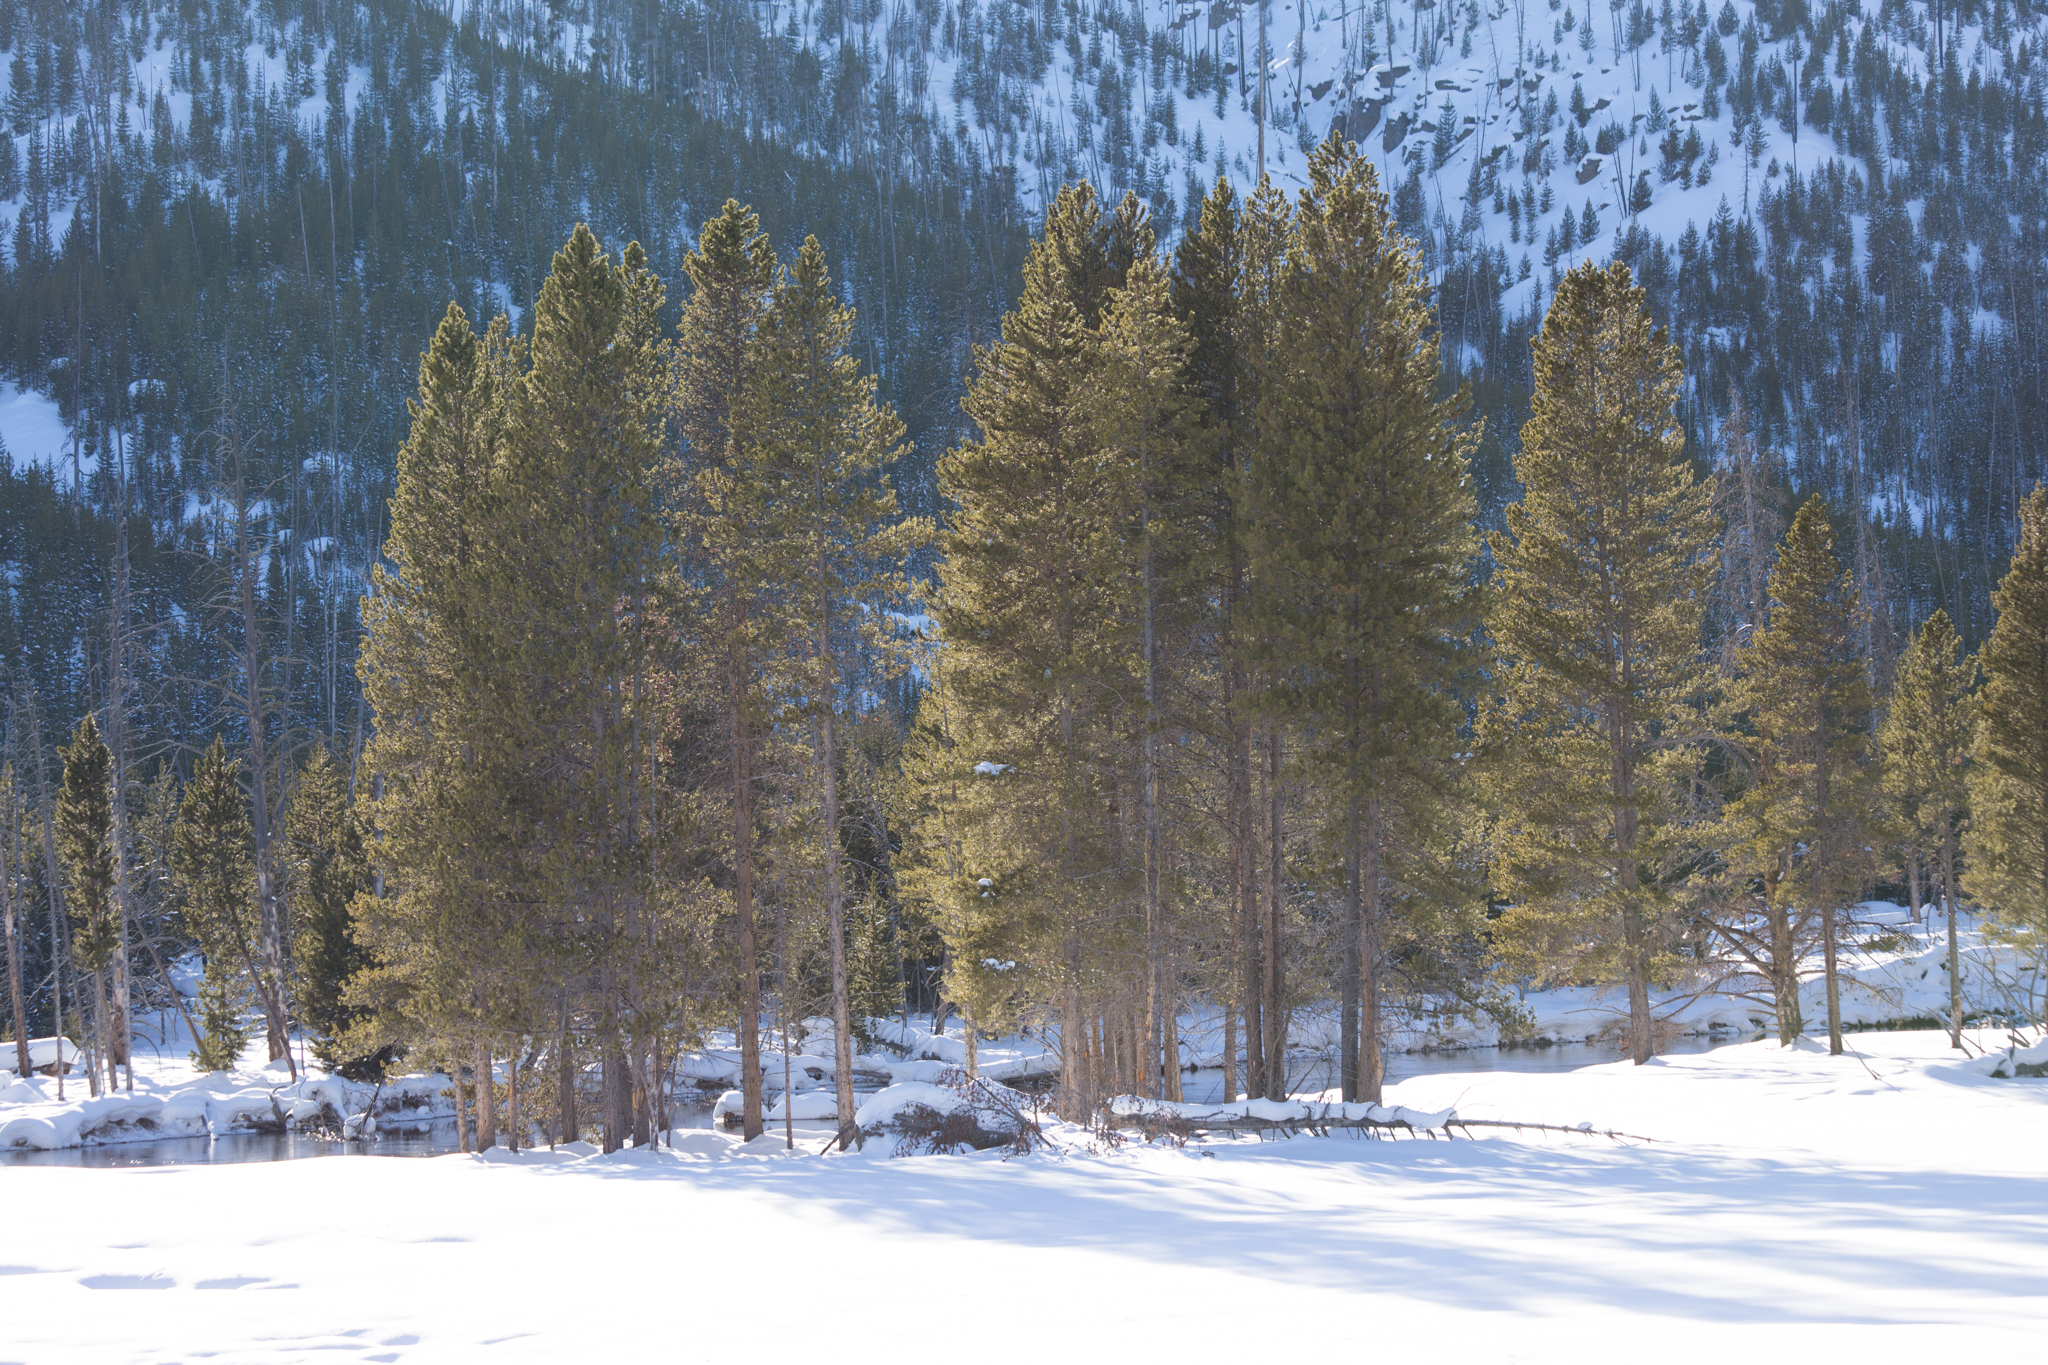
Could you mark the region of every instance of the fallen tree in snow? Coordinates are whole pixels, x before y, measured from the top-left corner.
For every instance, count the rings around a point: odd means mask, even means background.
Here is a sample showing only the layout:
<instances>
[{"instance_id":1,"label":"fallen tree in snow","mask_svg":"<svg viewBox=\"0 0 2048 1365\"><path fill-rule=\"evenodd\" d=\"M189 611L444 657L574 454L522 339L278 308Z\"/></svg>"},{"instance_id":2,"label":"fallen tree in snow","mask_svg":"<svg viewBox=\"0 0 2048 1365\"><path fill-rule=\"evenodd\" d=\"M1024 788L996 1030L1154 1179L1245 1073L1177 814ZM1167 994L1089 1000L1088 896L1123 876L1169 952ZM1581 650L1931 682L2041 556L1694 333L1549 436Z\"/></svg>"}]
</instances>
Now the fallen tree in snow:
<instances>
[{"instance_id":1,"label":"fallen tree in snow","mask_svg":"<svg viewBox=\"0 0 2048 1365\"><path fill-rule=\"evenodd\" d=\"M1378 1134L1452 1137L1454 1130L1489 1129L1554 1132L1635 1141L1656 1141L1637 1135L1593 1128L1590 1123L1574 1126L1505 1120L1462 1119L1454 1109L1423 1111L1400 1106L1313 1100L1256 1099L1204 1105L1151 1099L1137 1096L1116 1096L1108 1103L1107 1127L1155 1136L1179 1137L1198 1132L1308 1132L1319 1135L1346 1129Z\"/></svg>"}]
</instances>

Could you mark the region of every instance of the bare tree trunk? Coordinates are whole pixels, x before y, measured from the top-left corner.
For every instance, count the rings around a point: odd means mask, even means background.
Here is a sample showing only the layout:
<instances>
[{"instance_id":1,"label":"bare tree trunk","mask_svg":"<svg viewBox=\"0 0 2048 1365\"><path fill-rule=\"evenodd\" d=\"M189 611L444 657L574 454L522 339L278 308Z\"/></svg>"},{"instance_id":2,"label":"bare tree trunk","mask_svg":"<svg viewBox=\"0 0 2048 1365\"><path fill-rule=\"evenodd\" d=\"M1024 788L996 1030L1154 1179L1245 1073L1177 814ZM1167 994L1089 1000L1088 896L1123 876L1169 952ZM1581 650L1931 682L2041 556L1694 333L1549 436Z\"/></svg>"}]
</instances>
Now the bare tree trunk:
<instances>
[{"instance_id":1,"label":"bare tree trunk","mask_svg":"<svg viewBox=\"0 0 2048 1365\"><path fill-rule=\"evenodd\" d=\"M18 1075L25 1080L33 1073L29 1051L21 957L22 953L14 892L14 869L5 846L0 844L0 914L4 914L4 933ZM18 824L10 787L8 791L8 805L4 815L12 825Z\"/></svg>"},{"instance_id":2,"label":"bare tree trunk","mask_svg":"<svg viewBox=\"0 0 2048 1365\"><path fill-rule=\"evenodd\" d=\"M262 628L255 597L256 553L250 542L250 502L245 484L240 440L231 436L236 466L236 560L238 605L242 628L243 705L248 747L252 839L256 877L259 923L255 980L259 1002L264 1014L268 1060L286 1059L293 1079L297 1080L296 1065L290 1054L287 1017L283 997L283 938L275 876L268 789L267 718L262 701Z\"/></svg>"},{"instance_id":3,"label":"bare tree trunk","mask_svg":"<svg viewBox=\"0 0 2048 1365\"><path fill-rule=\"evenodd\" d=\"M66 1031L63 1007L63 972L66 956L63 929L64 914L60 904L60 880L54 841L51 804L43 783L39 732L32 730L31 746L37 755L38 797L42 809L43 847L51 945L54 1031L57 1051L55 1067L58 1078L58 1100L64 1100L66 1063L62 1052ZM89 1088L96 1094L97 1077L89 1071ZM74 1001L76 996L74 977Z\"/></svg>"},{"instance_id":4,"label":"bare tree trunk","mask_svg":"<svg viewBox=\"0 0 2048 1365\"><path fill-rule=\"evenodd\" d=\"M128 951L131 917L126 809L125 726L128 685L127 635L130 607L130 568L128 560L127 478L125 458L117 462L118 507L115 518L114 582L109 614L110 657L108 664L109 684L104 737L112 758L111 798L115 871L114 892L118 929L112 961L114 1011L109 1021L110 1060L127 1065L127 1090L133 1091L131 1036L132 989Z\"/></svg>"},{"instance_id":5,"label":"bare tree trunk","mask_svg":"<svg viewBox=\"0 0 2048 1365\"><path fill-rule=\"evenodd\" d=\"M1923 917L1923 895L1921 883L1919 854L1917 848L1907 848L1905 860L1907 875L1912 923L1921 924Z\"/></svg>"}]
</instances>

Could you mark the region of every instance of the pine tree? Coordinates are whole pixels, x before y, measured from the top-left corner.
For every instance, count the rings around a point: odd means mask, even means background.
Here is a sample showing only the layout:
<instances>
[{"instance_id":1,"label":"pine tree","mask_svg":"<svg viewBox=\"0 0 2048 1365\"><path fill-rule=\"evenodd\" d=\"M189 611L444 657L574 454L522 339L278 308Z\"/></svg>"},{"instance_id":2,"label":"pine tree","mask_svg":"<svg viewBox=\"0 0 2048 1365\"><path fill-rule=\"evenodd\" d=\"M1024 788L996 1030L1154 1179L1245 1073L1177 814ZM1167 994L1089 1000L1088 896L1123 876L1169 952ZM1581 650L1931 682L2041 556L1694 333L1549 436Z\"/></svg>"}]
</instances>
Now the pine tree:
<instances>
[{"instance_id":1,"label":"pine tree","mask_svg":"<svg viewBox=\"0 0 2048 1365\"><path fill-rule=\"evenodd\" d=\"M106 978L120 944L122 928L115 899L116 863L113 845L112 758L90 713L80 723L63 755L64 767L55 820L57 845L65 876L66 901L72 920L72 953L77 967L91 974L95 994L98 1059L104 1059L109 1090L116 1086L116 1042L110 1035L111 1019Z\"/></svg>"},{"instance_id":2,"label":"pine tree","mask_svg":"<svg viewBox=\"0 0 2048 1365\"><path fill-rule=\"evenodd\" d=\"M2019 544L1992 600L1998 617L1981 656L1986 677L1970 793L1971 820L1965 847L1964 885L2004 937L2041 957L2048 956L2048 486L2037 485L2021 506Z\"/></svg>"},{"instance_id":3,"label":"pine tree","mask_svg":"<svg viewBox=\"0 0 2048 1365\"><path fill-rule=\"evenodd\" d=\"M1196 614L1209 597L1200 539L1211 529L1217 491L1188 385L1189 335L1172 305L1168 274L1163 264L1147 254L1130 264L1121 287L1112 291L1091 349L1093 434L1107 463L1120 467L1133 494L1127 540L1136 560L1125 568L1136 594L1135 611L1142 706L1135 716L1138 758L1135 795L1140 825L1140 897L1144 931L1140 1081L1163 1098L1179 1100L1179 1058L1172 983L1166 979L1165 936L1169 911L1165 804L1186 805L1169 794L1169 735L1182 730L1169 690L1196 667L1190 646L1202 633Z\"/></svg>"},{"instance_id":4,"label":"pine tree","mask_svg":"<svg viewBox=\"0 0 2048 1365\"><path fill-rule=\"evenodd\" d=\"M884 612L908 599L905 564L929 533L924 523L903 520L885 470L903 456L903 426L848 350L855 316L838 300L818 240L810 236L776 289L761 331L755 375L742 400L741 428L751 448L744 458L766 481L771 520L756 548L758 568L790 589L783 620L791 662L791 708L812 732L820 847L819 875L826 910L837 1094L842 1146L851 1134L854 1027L847 952L845 838L840 791L843 733L864 682L858 660L877 657L889 635Z\"/></svg>"},{"instance_id":5,"label":"pine tree","mask_svg":"<svg viewBox=\"0 0 2048 1365\"><path fill-rule=\"evenodd\" d=\"M1464 398L1437 398L1438 348L1422 264L1395 228L1369 162L1335 137L1313 156L1280 275L1270 350L1259 369L1258 453L1250 473L1252 617L1263 657L1273 672L1274 703L1304 738L1306 760L1330 782L1335 841L1344 863L1339 976L1342 1097L1378 1101L1383 1070L1379 1036L1381 979L1389 945L1382 914L1403 852L1411 854L1445 801L1464 713L1456 691L1473 628L1469 582L1474 504L1466 466L1472 441L1457 430Z\"/></svg>"},{"instance_id":6,"label":"pine tree","mask_svg":"<svg viewBox=\"0 0 2048 1365\"><path fill-rule=\"evenodd\" d=\"M748 1141L762 1133L760 1053L760 978L755 921L755 752L763 707L758 666L772 632L768 587L753 556L765 510L763 490L747 459L748 441L734 421L756 370L758 338L775 275L775 256L752 211L729 199L718 216L706 222L696 248L682 263L692 291L681 312L673 354L673 417L684 448L673 498L675 537L692 559L682 577L703 592L705 620L723 717L731 829L730 866L739 962L737 1040L741 1054L742 1134Z\"/></svg>"},{"instance_id":7,"label":"pine tree","mask_svg":"<svg viewBox=\"0 0 2048 1365\"><path fill-rule=\"evenodd\" d=\"M370 798L363 803L382 894L360 893L351 905L352 933L369 960L343 991L352 1024L336 1048L361 1057L401 1044L456 1071L485 1025L480 983L503 976L512 935L503 912L522 869L531 790L497 741L509 729L526 736L517 690L526 680L498 655L491 557L519 558L521 547L506 543L503 495L508 392L522 370L523 350L500 319L479 339L461 309L450 305L421 361L411 432L401 449L385 563L374 567L357 670L377 721L361 763Z\"/></svg>"},{"instance_id":8,"label":"pine tree","mask_svg":"<svg viewBox=\"0 0 2048 1365\"><path fill-rule=\"evenodd\" d=\"M1222 830L1228 864L1229 916L1227 984L1223 992L1223 1098L1235 1099L1241 1083L1244 1093L1257 1097L1267 1090L1266 978L1278 966L1279 944L1271 941L1260 911L1256 874L1258 854L1252 775L1254 729L1242 608L1248 588L1241 488L1252 432L1247 373L1256 321L1246 277L1248 235L1242 210L1228 178L1219 176L1174 254L1173 301L1188 336L1188 380L1203 433L1208 467L1190 473L1183 514L1192 532L1191 566L1215 608L1211 704L1199 727L1212 731L1222 746L1225 785ZM1242 1020L1244 1071L1238 1074L1238 1023Z\"/></svg>"},{"instance_id":9,"label":"pine tree","mask_svg":"<svg viewBox=\"0 0 2048 1365\"><path fill-rule=\"evenodd\" d=\"M947 812L944 832L926 835L929 846L951 849L946 895L979 899L979 890L1001 889L1013 933L1040 943L1061 1020L1063 1113L1092 1111L1099 1065L1083 1019L1101 1001L1082 959L1124 890L1118 781L1117 708L1136 670L1123 536L1132 482L1102 455L1090 415L1091 337L1120 271L1131 229L1103 216L1088 185L1062 191L1027 259L1019 304L1005 317L1001 342L975 353L976 372L964 405L980 436L945 455L939 469L941 492L957 509L943 538L936 611L946 660L944 686L927 700L922 725L939 735L946 765L923 778L937 790L926 805ZM941 924L973 921L966 906L934 913ZM954 973L978 970L956 947L950 956Z\"/></svg>"},{"instance_id":10,"label":"pine tree","mask_svg":"<svg viewBox=\"0 0 2048 1365\"><path fill-rule=\"evenodd\" d=\"M1974 692L1978 670L1976 660L1962 656L1960 642L1946 612L1938 608L1922 625L1898 661L1888 708L1877 738L1883 761L1883 788L1909 869L1918 912L1918 861L1930 850L1936 857L1947 924L1952 1046L1961 1048L1962 987L1956 929L1959 839L1966 814L1977 714Z\"/></svg>"},{"instance_id":11,"label":"pine tree","mask_svg":"<svg viewBox=\"0 0 2048 1365\"><path fill-rule=\"evenodd\" d=\"M183 919L204 960L200 991L201 1027L191 1060L202 1071L231 1070L249 1038L241 1007L255 968L256 913L253 857L245 797L236 778L239 764L229 759L223 742L217 737L200 758L181 800L174 838L173 867Z\"/></svg>"},{"instance_id":12,"label":"pine tree","mask_svg":"<svg viewBox=\"0 0 2048 1365\"><path fill-rule=\"evenodd\" d=\"M367 965L368 957L356 937L349 910L356 897L373 890L361 828L350 802L346 779L325 748L316 746L299 776L285 822L289 900L295 933L294 961L298 971L297 1003L307 1029L316 1036L311 1049L325 1066L352 1079L369 1079L379 1071L378 1059L353 1057L337 1047L361 1014L344 1000L350 978Z\"/></svg>"},{"instance_id":13,"label":"pine tree","mask_svg":"<svg viewBox=\"0 0 2048 1365\"><path fill-rule=\"evenodd\" d=\"M1817 494L1801 506L1784 538L1769 580L1769 619L1739 652L1736 700L1746 720L1733 744L1747 759L1748 790L1726 810L1730 865L1739 879L1760 886L1768 937L1733 929L1726 934L1771 983L1782 1042L1787 1046L1804 1028L1798 1001L1798 964L1804 950L1803 920L1818 922L1831 1052L1842 1052L1837 956L1838 914L1869 876L1869 820L1874 796L1868 724L1872 709L1867 664L1855 649L1862 608L1853 581L1834 554L1827 504Z\"/></svg>"},{"instance_id":14,"label":"pine tree","mask_svg":"<svg viewBox=\"0 0 2048 1365\"><path fill-rule=\"evenodd\" d=\"M661 925L650 879L654 841L650 819L654 727L648 709L653 638L647 626L662 535L653 492L663 441L664 376L658 363L657 332L662 290L637 243L628 243L615 263L581 224L557 254L535 303L527 369L511 387L498 500L504 513L485 561L492 627L488 660L514 679L498 728L476 739L487 766L518 776L525 883L511 889L524 902L507 908L512 938L564 963L548 975L586 974L603 1075L605 1150L652 1138L653 1056L665 1009L654 960L661 949ZM546 1013L528 971L516 969L500 985L511 1035L539 1029Z\"/></svg>"},{"instance_id":15,"label":"pine tree","mask_svg":"<svg viewBox=\"0 0 2048 1365\"><path fill-rule=\"evenodd\" d=\"M1663 968L1680 902L1695 755L1705 737L1700 704L1709 682L1701 629L1715 570L1711 489L1694 483L1674 416L1682 377L1677 353L1651 321L1625 264L1601 269L1583 263L1564 276L1534 348L1535 389L1515 468L1524 493L1490 543L1497 568L1488 624L1501 661L1482 730L1497 767L1496 873L1512 907L1503 926L1524 960L1624 982L1629 1004L1628 1051L1639 1065L1654 1053L1650 987Z\"/></svg>"}]
</instances>

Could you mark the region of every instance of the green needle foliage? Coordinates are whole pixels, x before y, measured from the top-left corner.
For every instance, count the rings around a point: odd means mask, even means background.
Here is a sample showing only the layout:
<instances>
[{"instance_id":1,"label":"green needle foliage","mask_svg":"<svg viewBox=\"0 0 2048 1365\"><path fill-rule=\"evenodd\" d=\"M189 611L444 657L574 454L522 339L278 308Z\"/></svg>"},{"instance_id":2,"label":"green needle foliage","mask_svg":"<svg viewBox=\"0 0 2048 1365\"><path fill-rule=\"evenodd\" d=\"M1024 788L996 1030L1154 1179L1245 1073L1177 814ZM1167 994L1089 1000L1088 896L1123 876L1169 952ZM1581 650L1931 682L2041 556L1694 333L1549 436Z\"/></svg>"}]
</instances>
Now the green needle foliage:
<instances>
[{"instance_id":1,"label":"green needle foliage","mask_svg":"<svg viewBox=\"0 0 2048 1365\"><path fill-rule=\"evenodd\" d=\"M1803 1031L1797 966L1809 943L1807 926L1818 925L1832 1052L1842 1051L1837 962L1837 916L1870 877L1875 770L1870 760L1872 700L1867 663L1855 650L1863 609L1853 580L1835 556L1827 503L1816 495L1801 506L1785 536L1769 579L1769 620L1739 651L1736 699L1746 723L1735 743L1748 756L1748 788L1725 812L1728 858L1738 877L1759 887L1769 937L1751 937L1749 955L1771 984L1781 1042L1787 1045Z\"/></svg>"},{"instance_id":2,"label":"green needle foliage","mask_svg":"<svg viewBox=\"0 0 2048 1365\"><path fill-rule=\"evenodd\" d=\"M1488 624L1501 660L1483 722L1498 801L1495 873L1511 906L1504 927L1512 958L1533 974L1625 983L1629 1002L1628 1048L1639 1064L1653 1055L1650 986L1669 967L1683 909L1681 890L1696 840L1692 779L1706 735L1703 702L1711 681L1701 633L1716 570L1711 487L1694 482L1674 416L1682 376L1677 353L1651 320L1626 265L1580 265L1564 278L1534 349L1536 388L1515 468L1525 493L1490 543L1497 568Z\"/></svg>"},{"instance_id":3,"label":"green needle foliage","mask_svg":"<svg viewBox=\"0 0 2048 1365\"><path fill-rule=\"evenodd\" d=\"M1952 1046L1961 1047L1962 983L1953 916L1962 892L1958 883L1960 838L1967 815L1978 709L1974 693L1980 671L1976 659L1965 656L1948 613L1938 608L1923 624L1897 663L1888 708L1878 733L1884 799L1913 885L1914 908L1918 911L1918 861L1931 854L1940 875L1941 896L1949 932L1950 1020Z\"/></svg>"},{"instance_id":4,"label":"green needle foliage","mask_svg":"<svg viewBox=\"0 0 2048 1365\"><path fill-rule=\"evenodd\" d=\"M1971 791L1971 820L1966 847L1965 888L1989 910L2003 935L2039 957L2048 955L2048 487L2037 485L2022 505L2020 542L1993 598L1998 616L1981 656L1986 676Z\"/></svg>"},{"instance_id":5,"label":"green needle foliage","mask_svg":"<svg viewBox=\"0 0 2048 1365\"><path fill-rule=\"evenodd\" d=\"M233 1068L248 1039L243 1006L254 971L253 947L257 928L252 839L244 794L238 780L239 762L229 759L223 742L217 738L198 761L183 794L173 838L172 869L183 919L203 958L204 969L200 989L200 1031L191 1060L203 1072Z\"/></svg>"},{"instance_id":6,"label":"green needle foliage","mask_svg":"<svg viewBox=\"0 0 2048 1365\"><path fill-rule=\"evenodd\" d=\"M1470 563L1476 548L1468 461L1475 434L1460 429L1465 397L1438 398L1439 345L1424 271L1411 243L1399 235L1370 163L1335 136L1315 152L1285 246L1257 388L1258 447L1248 471L1250 575L1249 630L1272 681L1269 706L1303 739L1302 758L1324 781L1325 820L1343 865L1343 922L1338 950L1343 1098L1379 1100L1382 1071L1379 1031L1380 978L1401 935L1384 918L1429 879L1423 870L1447 840L1464 709L1459 698L1476 623Z\"/></svg>"}]
</instances>

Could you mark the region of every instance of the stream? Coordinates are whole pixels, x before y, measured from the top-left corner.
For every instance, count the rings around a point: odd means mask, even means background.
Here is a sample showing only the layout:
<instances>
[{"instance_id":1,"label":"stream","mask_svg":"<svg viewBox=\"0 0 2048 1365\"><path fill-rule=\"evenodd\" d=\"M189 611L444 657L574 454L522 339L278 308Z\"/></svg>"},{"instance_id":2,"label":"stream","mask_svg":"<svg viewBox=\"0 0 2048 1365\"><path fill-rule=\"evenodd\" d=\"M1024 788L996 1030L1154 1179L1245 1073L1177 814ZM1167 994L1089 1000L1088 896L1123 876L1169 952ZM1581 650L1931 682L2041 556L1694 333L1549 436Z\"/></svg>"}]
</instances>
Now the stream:
<instances>
[{"instance_id":1,"label":"stream","mask_svg":"<svg viewBox=\"0 0 2048 1365\"><path fill-rule=\"evenodd\" d=\"M250 1133L40 1150L0 1151L0 1164L95 1168L116 1168L282 1161L318 1157L433 1157L460 1151L455 1123L450 1119L417 1130L387 1132L370 1141L345 1141L303 1133ZM1386 1059L1388 1084L1416 1075L1494 1071L1559 1072L1621 1059L1622 1051L1616 1043L1583 1043L1392 1054ZM1296 1057L1289 1078L1289 1093L1315 1093L1336 1085L1334 1064L1326 1058ZM1183 1073L1183 1096L1190 1103L1215 1103L1221 1097L1222 1069L1202 1068ZM679 1100L673 1114L675 1128L710 1128L713 1096L688 1094ZM1678 1040L1664 1048L1664 1055L1698 1054L1739 1039L1699 1037ZM829 1122L799 1120L794 1124L798 1139L830 1137L834 1126ZM772 1133L782 1130L780 1120L768 1124Z\"/></svg>"}]
</instances>

